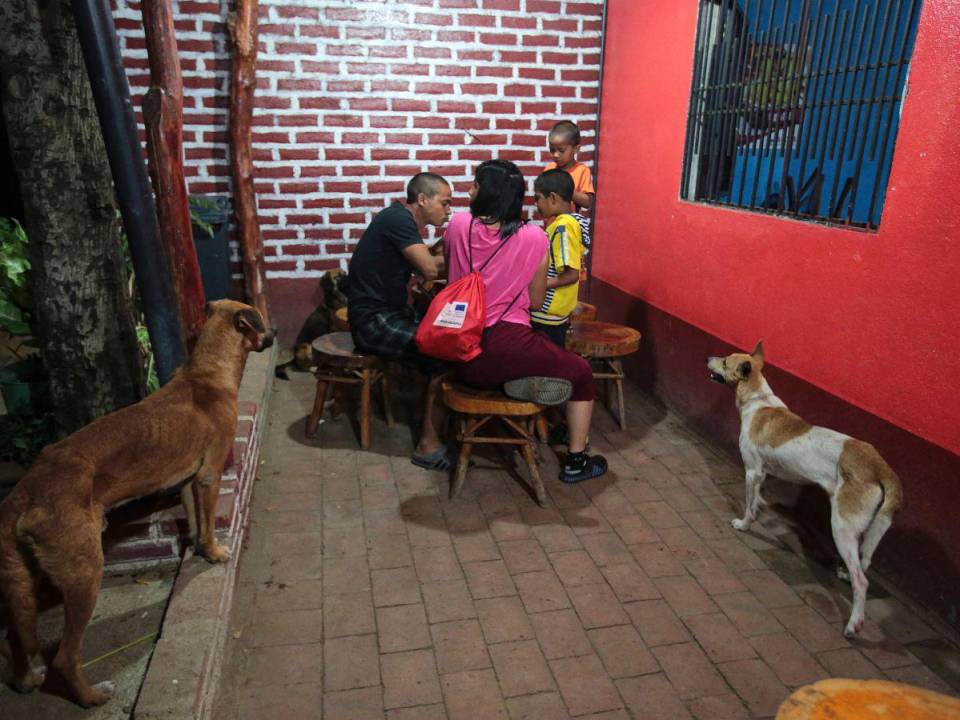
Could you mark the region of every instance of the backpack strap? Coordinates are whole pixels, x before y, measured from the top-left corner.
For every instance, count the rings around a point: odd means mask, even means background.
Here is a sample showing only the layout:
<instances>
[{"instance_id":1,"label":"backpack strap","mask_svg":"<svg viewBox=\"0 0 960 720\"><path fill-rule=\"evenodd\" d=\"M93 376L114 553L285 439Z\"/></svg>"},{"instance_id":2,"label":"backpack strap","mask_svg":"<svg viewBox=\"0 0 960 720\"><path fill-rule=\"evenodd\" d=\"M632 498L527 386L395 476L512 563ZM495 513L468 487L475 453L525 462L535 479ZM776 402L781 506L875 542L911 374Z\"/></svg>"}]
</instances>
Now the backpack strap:
<instances>
[{"instance_id":1,"label":"backpack strap","mask_svg":"<svg viewBox=\"0 0 960 720\"><path fill-rule=\"evenodd\" d=\"M515 303L527 288L523 286L520 291L511 301L501 315L497 322L501 322L507 313L508 313Z\"/></svg>"}]
</instances>

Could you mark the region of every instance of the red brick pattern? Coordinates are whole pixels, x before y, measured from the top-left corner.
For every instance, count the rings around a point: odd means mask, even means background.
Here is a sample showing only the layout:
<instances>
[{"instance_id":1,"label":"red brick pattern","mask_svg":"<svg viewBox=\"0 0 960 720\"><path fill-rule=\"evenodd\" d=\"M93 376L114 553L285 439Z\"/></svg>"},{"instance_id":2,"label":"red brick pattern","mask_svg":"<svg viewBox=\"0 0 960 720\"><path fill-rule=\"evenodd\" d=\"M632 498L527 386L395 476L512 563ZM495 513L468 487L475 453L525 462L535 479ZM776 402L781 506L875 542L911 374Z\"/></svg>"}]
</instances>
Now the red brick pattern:
<instances>
[{"instance_id":1,"label":"red brick pattern","mask_svg":"<svg viewBox=\"0 0 960 720\"><path fill-rule=\"evenodd\" d=\"M109 527L104 536L104 557L107 571L116 573L136 571L162 563L171 563L179 561L186 543L190 542L188 526L178 492L159 498L150 498L127 505L108 515ZM249 500L258 466L261 444L262 406L252 401L238 402L239 419L233 450L222 475L220 494L217 505L216 526L222 541L235 553L242 536L241 530L245 523L249 508Z\"/></svg>"},{"instance_id":2,"label":"red brick pattern","mask_svg":"<svg viewBox=\"0 0 960 720\"><path fill-rule=\"evenodd\" d=\"M584 131L581 160L592 161L598 89L602 0L431 1L323 0L295 5L277 0L260 2L260 38L253 155L268 277L313 277L345 260L374 212L402 193L405 181L419 170L440 172L454 183L459 202L465 203L468 180L476 163L495 156L517 162L531 179L547 161L545 130L561 118L576 120ZM189 193L228 195L230 183L226 136L230 55L225 27L228 5L198 0L183 0L174 6L184 84L184 134ZM118 0L115 16L136 108L150 81L137 0Z\"/></svg>"}]
</instances>

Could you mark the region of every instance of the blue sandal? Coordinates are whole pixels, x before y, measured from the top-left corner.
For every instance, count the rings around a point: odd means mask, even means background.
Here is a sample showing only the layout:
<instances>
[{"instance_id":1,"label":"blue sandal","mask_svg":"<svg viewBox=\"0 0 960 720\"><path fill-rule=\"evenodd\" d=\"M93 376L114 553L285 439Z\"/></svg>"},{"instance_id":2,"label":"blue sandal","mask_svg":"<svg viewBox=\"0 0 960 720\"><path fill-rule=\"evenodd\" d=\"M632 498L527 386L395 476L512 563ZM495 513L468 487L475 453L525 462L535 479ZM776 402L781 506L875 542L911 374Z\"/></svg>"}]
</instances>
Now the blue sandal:
<instances>
[{"instance_id":1,"label":"blue sandal","mask_svg":"<svg viewBox=\"0 0 960 720\"><path fill-rule=\"evenodd\" d=\"M434 452L427 455L421 455L413 454L411 457L412 464L425 469L447 472L455 465L449 455L446 445L440 445Z\"/></svg>"}]
</instances>

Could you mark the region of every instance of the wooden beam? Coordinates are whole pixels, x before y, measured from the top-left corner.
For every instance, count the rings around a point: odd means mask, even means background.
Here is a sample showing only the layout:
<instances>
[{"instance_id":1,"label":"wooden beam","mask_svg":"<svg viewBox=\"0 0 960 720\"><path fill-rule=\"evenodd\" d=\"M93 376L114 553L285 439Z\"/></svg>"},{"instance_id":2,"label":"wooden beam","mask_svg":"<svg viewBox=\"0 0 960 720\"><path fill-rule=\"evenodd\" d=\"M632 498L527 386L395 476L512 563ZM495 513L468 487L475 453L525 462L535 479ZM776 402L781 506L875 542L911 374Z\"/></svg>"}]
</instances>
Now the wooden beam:
<instances>
[{"instance_id":1,"label":"wooden beam","mask_svg":"<svg viewBox=\"0 0 960 720\"><path fill-rule=\"evenodd\" d=\"M229 14L228 25L234 48L231 82L230 125L231 166L234 185L234 206L237 223L237 233L243 265L245 294L247 302L259 310L266 323L270 325L269 303L266 295L262 237L258 219L253 177L252 146L252 116L256 86L256 64L258 40L258 0L237 0L237 10Z\"/></svg>"},{"instance_id":2,"label":"wooden beam","mask_svg":"<svg viewBox=\"0 0 960 720\"><path fill-rule=\"evenodd\" d=\"M183 108L182 80L174 27L171 0L142 0L141 4L151 77L151 84L143 102L143 114L146 133L150 175L155 193L161 237L168 260L187 350L191 351L205 320L203 309L205 298L199 265L193 240L184 173L182 116Z\"/></svg>"}]
</instances>

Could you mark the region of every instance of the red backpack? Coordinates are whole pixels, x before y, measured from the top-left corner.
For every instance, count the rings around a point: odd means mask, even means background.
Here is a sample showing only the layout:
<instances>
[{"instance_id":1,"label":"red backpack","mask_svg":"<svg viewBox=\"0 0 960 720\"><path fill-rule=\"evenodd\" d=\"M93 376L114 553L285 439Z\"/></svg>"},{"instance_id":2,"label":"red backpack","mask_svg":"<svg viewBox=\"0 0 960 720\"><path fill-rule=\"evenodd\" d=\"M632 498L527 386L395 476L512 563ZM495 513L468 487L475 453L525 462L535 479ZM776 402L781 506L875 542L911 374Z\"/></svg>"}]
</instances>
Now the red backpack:
<instances>
[{"instance_id":1,"label":"red backpack","mask_svg":"<svg viewBox=\"0 0 960 720\"><path fill-rule=\"evenodd\" d=\"M482 352L481 341L486 319L485 287L481 272L513 235L503 240L478 270L473 270L472 247L471 240L473 219L471 219L468 240L470 274L450 284L435 296L418 328L415 338L418 348L424 355L452 362L466 362L473 359ZM508 311L518 297L519 293L510 304L504 314Z\"/></svg>"}]
</instances>

